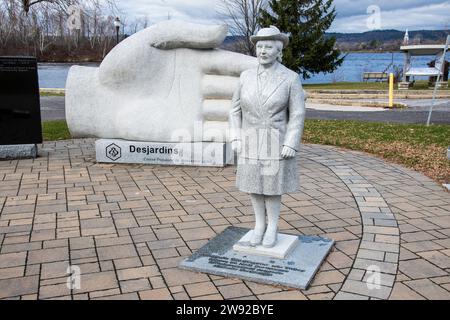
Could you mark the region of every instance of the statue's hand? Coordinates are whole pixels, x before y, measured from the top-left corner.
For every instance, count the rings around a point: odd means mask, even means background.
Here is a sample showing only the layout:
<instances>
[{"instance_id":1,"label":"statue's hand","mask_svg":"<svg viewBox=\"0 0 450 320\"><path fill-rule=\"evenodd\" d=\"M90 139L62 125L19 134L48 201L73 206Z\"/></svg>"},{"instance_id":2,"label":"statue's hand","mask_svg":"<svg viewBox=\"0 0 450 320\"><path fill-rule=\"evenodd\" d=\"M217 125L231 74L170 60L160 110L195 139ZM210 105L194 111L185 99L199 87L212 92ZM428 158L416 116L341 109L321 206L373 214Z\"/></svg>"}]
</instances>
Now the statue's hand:
<instances>
[{"instance_id":1,"label":"statue's hand","mask_svg":"<svg viewBox=\"0 0 450 320\"><path fill-rule=\"evenodd\" d=\"M283 159L285 159L294 158L296 155L296 150L293 149L287 146L284 146L282 150L282 151L281 155Z\"/></svg>"},{"instance_id":2,"label":"statue's hand","mask_svg":"<svg viewBox=\"0 0 450 320\"><path fill-rule=\"evenodd\" d=\"M257 65L256 58L227 51L216 49L225 38L228 28L224 26L209 26L173 21L166 21L141 31L123 41L110 52L99 68L73 67L69 74L66 93L66 116L70 131L74 137L120 138L130 140L170 142L187 141L225 141L228 127L228 114L231 107L231 98L242 71Z\"/></svg>"}]
</instances>

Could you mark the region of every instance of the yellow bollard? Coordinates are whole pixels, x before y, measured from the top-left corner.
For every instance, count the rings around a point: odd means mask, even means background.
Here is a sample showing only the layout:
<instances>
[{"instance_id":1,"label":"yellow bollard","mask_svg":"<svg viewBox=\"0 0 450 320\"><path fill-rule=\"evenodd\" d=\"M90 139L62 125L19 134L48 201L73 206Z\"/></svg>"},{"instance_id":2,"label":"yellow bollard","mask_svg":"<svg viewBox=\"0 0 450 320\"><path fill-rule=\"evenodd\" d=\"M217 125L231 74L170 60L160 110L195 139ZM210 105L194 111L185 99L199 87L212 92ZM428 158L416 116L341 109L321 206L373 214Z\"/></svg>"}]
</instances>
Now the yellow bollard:
<instances>
[{"instance_id":1,"label":"yellow bollard","mask_svg":"<svg viewBox=\"0 0 450 320\"><path fill-rule=\"evenodd\" d=\"M390 73L389 82L389 108L393 108L394 106L394 74L392 73Z\"/></svg>"}]
</instances>

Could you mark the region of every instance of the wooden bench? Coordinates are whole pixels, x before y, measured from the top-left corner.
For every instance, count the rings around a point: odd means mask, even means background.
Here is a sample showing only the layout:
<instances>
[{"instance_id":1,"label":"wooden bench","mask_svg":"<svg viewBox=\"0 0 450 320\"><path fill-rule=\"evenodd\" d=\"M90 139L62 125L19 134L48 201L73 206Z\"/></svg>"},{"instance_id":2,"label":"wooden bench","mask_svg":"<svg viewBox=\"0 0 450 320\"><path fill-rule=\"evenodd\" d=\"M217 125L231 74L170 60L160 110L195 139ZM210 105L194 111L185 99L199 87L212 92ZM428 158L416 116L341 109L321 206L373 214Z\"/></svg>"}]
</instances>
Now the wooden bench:
<instances>
[{"instance_id":1,"label":"wooden bench","mask_svg":"<svg viewBox=\"0 0 450 320\"><path fill-rule=\"evenodd\" d=\"M380 72L364 72L363 75L363 80L364 82L368 82L370 80L380 81L380 82L384 81L388 81L389 77L390 76L386 73Z\"/></svg>"}]
</instances>

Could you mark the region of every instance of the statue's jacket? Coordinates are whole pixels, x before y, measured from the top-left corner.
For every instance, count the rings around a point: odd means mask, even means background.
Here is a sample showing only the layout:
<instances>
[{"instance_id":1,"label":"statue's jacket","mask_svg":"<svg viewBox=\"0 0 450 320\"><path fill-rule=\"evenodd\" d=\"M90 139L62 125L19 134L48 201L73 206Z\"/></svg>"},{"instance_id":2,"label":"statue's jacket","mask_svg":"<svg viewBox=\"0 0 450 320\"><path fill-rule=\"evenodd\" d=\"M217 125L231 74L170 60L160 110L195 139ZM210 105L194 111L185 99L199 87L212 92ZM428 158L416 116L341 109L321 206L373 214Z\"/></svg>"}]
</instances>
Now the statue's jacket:
<instances>
[{"instance_id":1,"label":"statue's jacket","mask_svg":"<svg viewBox=\"0 0 450 320\"><path fill-rule=\"evenodd\" d=\"M280 156L284 145L298 151L305 121L305 95L298 74L278 63L268 74L264 82L260 81L258 74L261 70L257 68L244 71L241 75L239 84L233 97L232 106L229 117L230 127L230 141L240 140L242 144L242 149L239 155L237 175L237 187L244 192L271 195L280 195L285 193L298 191L298 175L295 158L285 160Z\"/></svg>"}]
</instances>

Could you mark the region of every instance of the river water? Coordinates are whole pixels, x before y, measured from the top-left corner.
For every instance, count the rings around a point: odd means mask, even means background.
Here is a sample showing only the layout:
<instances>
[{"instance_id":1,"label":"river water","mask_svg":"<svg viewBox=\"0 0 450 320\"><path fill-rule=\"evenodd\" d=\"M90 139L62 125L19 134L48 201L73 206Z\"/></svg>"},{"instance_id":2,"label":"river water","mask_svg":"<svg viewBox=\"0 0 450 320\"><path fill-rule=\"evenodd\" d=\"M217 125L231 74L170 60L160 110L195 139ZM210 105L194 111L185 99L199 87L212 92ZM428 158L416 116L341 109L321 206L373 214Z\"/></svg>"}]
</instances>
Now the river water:
<instances>
[{"instance_id":1,"label":"river water","mask_svg":"<svg viewBox=\"0 0 450 320\"><path fill-rule=\"evenodd\" d=\"M382 72L389 68L387 71L392 73L393 69L392 66L403 67L404 57L402 53L351 53L346 56L343 64L334 72L330 74L318 74L309 79L302 81L306 84L340 82L358 82L362 81L362 76L363 72ZM73 64L67 63L43 63L39 65L39 83L41 88L64 88L66 82L68 71ZM412 64L418 67L426 67L426 64L434 58L426 55L421 57L413 57ZM87 64L76 64L87 66L98 66L98 63L89 63ZM450 53L447 57L447 60L450 60Z\"/></svg>"}]
</instances>

